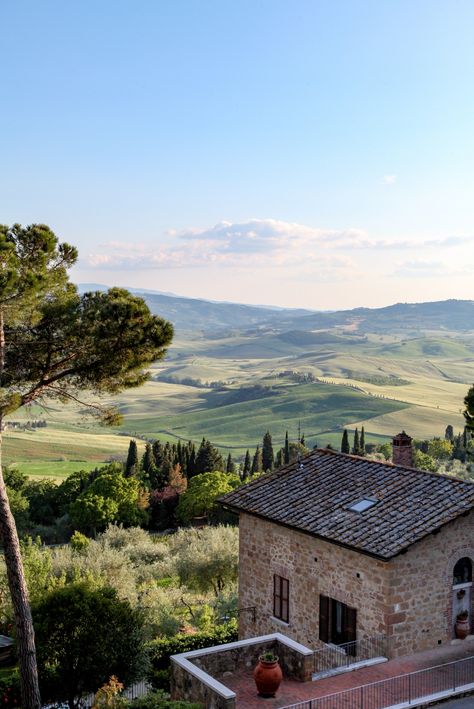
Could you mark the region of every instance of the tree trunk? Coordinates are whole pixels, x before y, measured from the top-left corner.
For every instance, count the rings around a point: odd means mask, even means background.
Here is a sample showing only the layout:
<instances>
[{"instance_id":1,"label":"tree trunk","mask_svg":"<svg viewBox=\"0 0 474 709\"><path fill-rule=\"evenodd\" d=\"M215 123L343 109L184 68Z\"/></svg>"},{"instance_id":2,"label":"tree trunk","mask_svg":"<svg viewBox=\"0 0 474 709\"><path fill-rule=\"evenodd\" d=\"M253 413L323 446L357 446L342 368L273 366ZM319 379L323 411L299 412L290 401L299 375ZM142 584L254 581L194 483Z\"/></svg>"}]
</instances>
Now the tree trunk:
<instances>
[{"instance_id":1,"label":"tree trunk","mask_svg":"<svg viewBox=\"0 0 474 709\"><path fill-rule=\"evenodd\" d=\"M0 412L0 534L3 545L9 588L13 607L16 630L16 636L20 674L22 705L22 709L41 709L41 701L39 689L34 632L31 610L22 561L18 536L14 519L11 512L2 471L2 433L3 417ZM5 353L5 342L2 311L0 307L0 385L4 367Z\"/></svg>"}]
</instances>

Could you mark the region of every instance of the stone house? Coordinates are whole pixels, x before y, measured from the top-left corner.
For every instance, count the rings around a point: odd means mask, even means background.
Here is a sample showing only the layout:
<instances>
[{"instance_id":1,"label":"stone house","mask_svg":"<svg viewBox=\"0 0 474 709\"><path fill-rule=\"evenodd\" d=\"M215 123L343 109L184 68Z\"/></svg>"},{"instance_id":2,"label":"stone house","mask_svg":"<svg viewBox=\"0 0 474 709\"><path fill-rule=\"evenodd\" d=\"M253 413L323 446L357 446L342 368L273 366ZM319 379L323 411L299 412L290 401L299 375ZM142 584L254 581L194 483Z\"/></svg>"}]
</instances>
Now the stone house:
<instances>
[{"instance_id":1,"label":"stone house","mask_svg":"<svg viewBox=\"0 0 474 709\"><path fill-rule=\"evenodd\" d=\"M447 642L453 638L456 614L467 609L472 628L474 601L472 591L472 566L474 559L474 484L449 476L413 469L411 438L402 432L393 440L394 464L385 463L323 449L314 450L300 461L283 467L233 491L222 498L221 502L240 517L239 630L241 639L279 632L302 644L314 648L341 644L382 635L389 637L389 655L393 657L425 650Z\"/></svg>"}]
</instances>

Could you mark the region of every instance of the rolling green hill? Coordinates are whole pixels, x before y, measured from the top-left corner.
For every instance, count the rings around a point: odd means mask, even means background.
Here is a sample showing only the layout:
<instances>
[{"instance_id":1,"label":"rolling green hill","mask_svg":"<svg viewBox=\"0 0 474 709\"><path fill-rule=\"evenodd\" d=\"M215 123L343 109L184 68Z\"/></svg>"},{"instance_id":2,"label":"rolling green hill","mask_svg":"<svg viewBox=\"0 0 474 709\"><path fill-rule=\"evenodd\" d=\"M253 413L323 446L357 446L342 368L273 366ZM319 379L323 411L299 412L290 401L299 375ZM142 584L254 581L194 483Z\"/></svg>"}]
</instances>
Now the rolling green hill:
<instances>
[{"instance_id":1,"label":"rolling green hill","mask_svg":"<svg viewBox=\"0 0 474 709\"><path fill-rule=\"evenodd\" d=\"M118 405L125 419L120 429L105 429L82 417L81 409L54 404L45 412L37 407L15 414L15 419L25 420L44 416L48 422L47 428L5 432L5 462L17 462L32 474L58 477L78 468L125 456L130 436L168 440L190 439L198 443L205 436L237 457L260 442L267 428L272 432L276 449L283 441L286 429L294 440L300 425L310 445L340 444L342 429L364 425L367 441L384 441L403 428L415 437L443 436L446 425L463 428L463 397L474 380L474 303L470 301L447 301L443 303L400 304L380 309L360 309L335 313L307 313L214 303L155 294L145 294L150 306L160 314L175 320L179 329L165 361L156 363L150 371L152 379L139 389L126 391L109 402Z\"/></svg>"}]
</instances>

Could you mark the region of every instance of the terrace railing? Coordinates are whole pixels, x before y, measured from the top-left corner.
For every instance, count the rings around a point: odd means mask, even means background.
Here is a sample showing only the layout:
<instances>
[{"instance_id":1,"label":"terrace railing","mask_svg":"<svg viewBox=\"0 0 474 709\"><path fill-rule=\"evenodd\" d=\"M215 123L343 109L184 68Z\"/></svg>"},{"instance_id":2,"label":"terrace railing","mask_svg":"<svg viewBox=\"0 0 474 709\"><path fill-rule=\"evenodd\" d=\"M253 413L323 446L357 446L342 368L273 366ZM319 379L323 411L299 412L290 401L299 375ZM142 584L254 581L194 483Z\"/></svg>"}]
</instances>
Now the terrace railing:
<instances>
[{"instance_id":1,"label":"terrace railing","mask_svg":"<svg viewBox=\"0 0 474 709\"><path fill-rule=\"evenodd\" d=\"M403 709L419 705L420 702L441 699L474 690L474 656L465 659L440 665L358 687L322 697L286 706L282 709Z\"/></svg>"},{"instance_id":2,"label":"terrace railing","mask_svg":"<svg viewBox=\"0 0 474 709\"><path fill-rule=\"evenodd\" d=\"M353 664L367 661L383 657L387 657L388 651L388 639L384 634L338 645L329 645L314 652L314 671L316 674L328 672L337 669L343 669L348 667Z\"/></svg>"}]
</instances>

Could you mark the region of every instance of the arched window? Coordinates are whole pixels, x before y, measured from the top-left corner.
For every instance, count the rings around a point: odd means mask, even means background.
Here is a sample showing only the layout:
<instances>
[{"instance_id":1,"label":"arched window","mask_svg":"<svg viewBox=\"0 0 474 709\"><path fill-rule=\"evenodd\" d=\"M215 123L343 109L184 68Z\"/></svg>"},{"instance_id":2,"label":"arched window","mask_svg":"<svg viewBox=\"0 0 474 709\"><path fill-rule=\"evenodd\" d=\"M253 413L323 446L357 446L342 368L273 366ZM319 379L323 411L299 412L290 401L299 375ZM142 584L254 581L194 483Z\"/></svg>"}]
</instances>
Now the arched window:
<instances>
[{"instance_id":1,"label":"arched window","mask_svg":"<svg viewBox=\"0 0 474 709\"><path fill-rule=\"evenodd\" d=\"M462 557L456 564L454 568L453 575L453 585L456 585L465 583L472 582L472 565L471 560L467 557Z\"/></svg>"}]
</instances>

